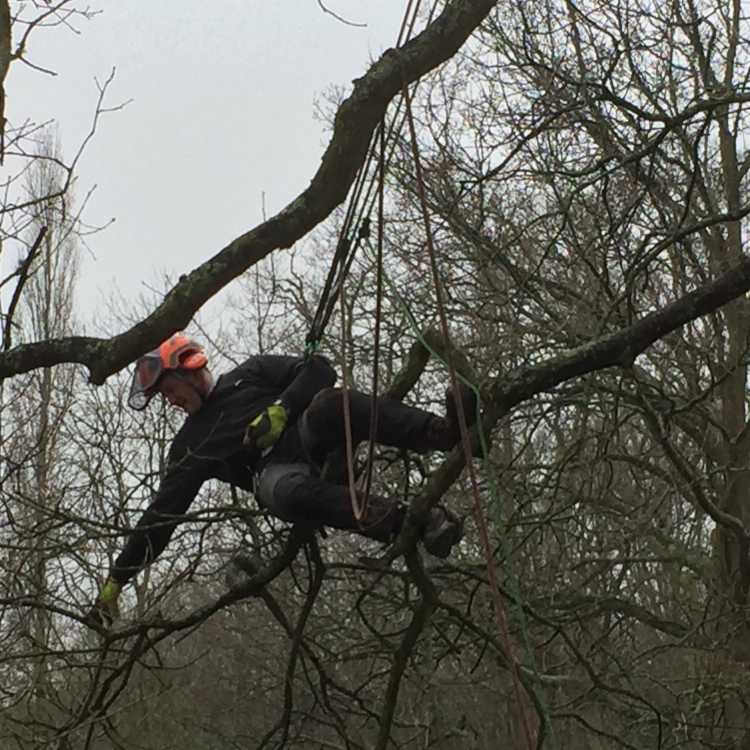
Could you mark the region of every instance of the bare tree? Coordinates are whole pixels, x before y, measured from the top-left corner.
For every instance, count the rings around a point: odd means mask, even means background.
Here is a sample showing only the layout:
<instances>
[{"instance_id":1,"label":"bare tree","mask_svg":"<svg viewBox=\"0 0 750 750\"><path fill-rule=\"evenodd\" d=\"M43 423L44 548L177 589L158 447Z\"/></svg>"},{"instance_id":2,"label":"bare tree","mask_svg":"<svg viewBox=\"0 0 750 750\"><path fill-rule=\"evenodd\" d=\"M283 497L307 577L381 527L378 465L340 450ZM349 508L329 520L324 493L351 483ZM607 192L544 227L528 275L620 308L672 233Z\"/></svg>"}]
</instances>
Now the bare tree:
<instances>
[{"instance_id":1,"label":"bare tree","mask_svg":"<svg viewBox=\"0 0 750 750\"><path fill-rule=\"evenodd\" d=\"M6 550L4 595L17 601L26 600L34 605L13 610L18 617L11 632L3 634L12 647L5 653L12 654L20 648L33 656L25 661L27 682L14 696L27 705L28 720L49 721L56 701L50 656L64 639L49 607L62 583L59 560L68 546L60 527L65 493L75 481L68 470L63 425L69 415L73 397L75 371L70 366L37 371L3 385L1 409L3 433L0 437L6 473L2 494L9 521L8 538L2 543ZM30 219L26 232L36 246L24 272L23 291L14 321L19 339L31 340L69 335L74 329L74 296L78 259L76 220L67 213L68 201L61 198L61 171L57 166L59 147L51 130L46 132L26 179Z\"/></svg>"},{"instance_id":2,"label":"bare tree","mask_svg":"<svg viewBox=\"0 0 750 750\"><path fill-rule=\"evenodd\" d=\"M445 564L418 556L412 523L385 553L338 535L322 540L265 518L237 494L213 486L168 555L137 586L124 624L95 646L85 635L63 650L69 702L57 699L55 716L35 716L26 727L81 746L142 746L379 747L746 747L748 532L744 494L748 472L746 382L750 265L743 250L746 191L746 22L740 4L679 2L657 8L636 2L579 5L551 0L534 6L452 1L420 35L375 63L336 113L331 143L309 189L282 212L236 240L172 289L152 312L113 340L43 334L0 355L0 370L15 389L23 374L66 362L82 363L99 383L189 319L205 300L252 265L238 322L212 336L231 358L240 332L246 350L279 346L301 350L325 268L284 264L278 251L303 236L343 200L389 101L426 73L413 97L414 136L400 104L386 119L404 125L387 146L395 150L387 183L382 352L375 372L376 230L355 259L343 294L344 322L333 318L324 344L353 382L427 405L439 400L446 377L427 350L446 358L483 392L483 433L494 441L481 470L463 475L467 454L458 449L441 462L385 450L376 454L375 490L410 502L412 519L442 498L473 517L459 551ZM170 429L164 418L128 419L116 404L122 382L111 378L67 433L78 449L77 472L98 510L67 516L97 540L77 559L79 602L85 602L83 575L98 567L156 481ZM21 685L21 668L49 661L49 650L26 662L14 634L8 672ZM238 544L242 571L223 586L217 576ZM37 506L25 500L47 525L55 518L49 503ZM317 238L324 248L336 245L333 230ZM39 614L39 638L55 612ZM49 583L49 567L37 574L40 590ZM80 613L65 609L60 621L75 622ZM448 319L451 341L434 327ZM323 255L313 241L302 253ZM134 447L150 431L154 441Z\"/></svg>"}]
</instances>

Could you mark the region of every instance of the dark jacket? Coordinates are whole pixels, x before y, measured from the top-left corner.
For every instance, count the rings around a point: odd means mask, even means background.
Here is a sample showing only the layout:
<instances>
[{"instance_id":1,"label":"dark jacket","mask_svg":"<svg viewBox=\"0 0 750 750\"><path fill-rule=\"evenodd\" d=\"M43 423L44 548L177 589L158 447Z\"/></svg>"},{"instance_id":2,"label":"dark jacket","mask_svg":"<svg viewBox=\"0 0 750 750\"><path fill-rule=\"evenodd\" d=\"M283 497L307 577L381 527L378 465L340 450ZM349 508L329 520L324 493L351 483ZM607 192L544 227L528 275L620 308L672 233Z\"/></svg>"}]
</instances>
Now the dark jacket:
<instances>
[{"instance_id":1,"label":"dark jacket","mask_svg":"<svg viewBox=\"0 0 750 750\"><path fill-rule=\"evenodd\" d=\"M286 432L273 451L288 451L290 459L297 459L300 446L294 425L297 418L319 391L334 384L337 376L325 358L314 356L307 359L275 355L260 355L252 357L238 367L220 377L210 395L196 414L188 416L172 443L168 458L168 466L156 495L129 538L112 571L112 576L122 584L149 562L153 561L165 547L174 529L188 509L204 481L215 478L247 490L253 490L253 474L260 468L258 457L250 454L241 444L248 422L266 407L278 399L284 403L289 415Z\"/></svg>"}]
</instances>

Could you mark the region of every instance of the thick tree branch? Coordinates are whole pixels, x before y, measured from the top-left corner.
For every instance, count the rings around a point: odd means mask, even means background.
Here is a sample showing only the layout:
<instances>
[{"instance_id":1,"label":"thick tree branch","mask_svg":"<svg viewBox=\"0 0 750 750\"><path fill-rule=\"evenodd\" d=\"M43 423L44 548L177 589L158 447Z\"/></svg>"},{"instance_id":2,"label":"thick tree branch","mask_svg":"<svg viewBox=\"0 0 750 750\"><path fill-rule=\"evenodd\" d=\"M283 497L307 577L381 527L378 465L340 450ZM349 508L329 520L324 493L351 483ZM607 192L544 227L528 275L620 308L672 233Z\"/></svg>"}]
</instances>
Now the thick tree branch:
<instances>
[{"instance_id":1,"label":"thick tree branch","mask_svg":"<svg viewBox=\"0 0 750 750\"><path fill-rule=\"evenodd\" d=\"M567 380L591 372L613 366L630 367L638 356L658 340L692 320L712 312L750 290L750 257L745 257L742 261L710 283L702 286L663 308L648 315L631 325L611 335L589 342L558 357L551 358L541 365L519 369L496 381L490 390L491 399L504 414L512 407L536 394L554 387Z\"/></svg>"},{"instance_id":2,"label":"thick tree branch","mask_svg":"<svg viewBox=\"0 0 750 750\"><path fill-rule=\"evenodd\" d=\"M213 257L180 279L157 308L146 318L128 330L109 339L73 338L22 345L0 356L0 378L65 362L79 362L89 369L91 382L98 384L187 324L197 310L231 281L274 250L290 247L322 221L344 200L365 157L372 132L380 122L389 103L404 85L415 81L450 58L462 45L495 5L495 0L457 0L448 4L440 16L421 33L397 50L387 50L362 78L355 80L352 94L341 105L335 117L333 135L309 187L279 213L236 239Z\"/></svg>"},{"instance_id":3,"label":"thick tree branch","mask_svg":"<svg viewBox=\"0 0 750 750\"><path fill-rule=\"evenodd\" d=\"M656 341L691 321L713 311L750 290L750 258L746 258L712 282L703 286L613 334L597 339L538 365L520 368L497 379L486 389L482 425L485 434L489 434L499 420L519 404L570 379L613 366L630 367L638 356ZM420 495L413 502L403 530L388 556L391 560L408 549L418 540L421 522L430 507L435 505L458 477L465 464L463 449L459 445L432 475ZM472 449L479 446L479 437L475 428L472 432Z\"/></svg>"}]
</instances>

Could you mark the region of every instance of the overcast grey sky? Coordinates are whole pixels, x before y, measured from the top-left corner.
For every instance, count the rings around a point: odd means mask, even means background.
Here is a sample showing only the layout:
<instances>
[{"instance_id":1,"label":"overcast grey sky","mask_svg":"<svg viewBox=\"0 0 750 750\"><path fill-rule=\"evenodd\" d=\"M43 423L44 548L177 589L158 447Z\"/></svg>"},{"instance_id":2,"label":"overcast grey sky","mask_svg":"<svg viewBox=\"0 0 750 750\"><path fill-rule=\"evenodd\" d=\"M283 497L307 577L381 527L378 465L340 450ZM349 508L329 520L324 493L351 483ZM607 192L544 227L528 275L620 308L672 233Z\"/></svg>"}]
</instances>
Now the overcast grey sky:
<instances>
[{"instance_id":1,"label":"overcast grey sky","mask_svg":"<svg viewBox=\"0 0 750 750\"><path fill-rule=\"evenodd\" d=\"M97 96L94 78L105 80L113 66L117 72L106 101L111 106L132 98L125 109L105 116L80 165L78 195L97 185L85 216L90 223L102 224L114 217L115 223L89 240L95 258L85 253L79 296L87 316L100 309L116 285L129 298L158 283L165 270L174 276L194 268L236 236L262 221L262 193L270 216L307 186L327 142L323 124L315 119L313 102L331 86L350 88L352 79L363 74L370 60L396 41L405 4L396 0L323 0L326 7L354 22L368 24L363 28L346 25L323 11L316 0L216 0L210 4L202 0L119 0L88 5L103 12L92 21L75 23L80 35L63 28L41 29L32 35L27 57L35 64L56 71L54 78L16 63L8 74L6 115L14 125L25 119L57 121L65 155L71 155L89 127Z\"/></svg>"}]
</instances>

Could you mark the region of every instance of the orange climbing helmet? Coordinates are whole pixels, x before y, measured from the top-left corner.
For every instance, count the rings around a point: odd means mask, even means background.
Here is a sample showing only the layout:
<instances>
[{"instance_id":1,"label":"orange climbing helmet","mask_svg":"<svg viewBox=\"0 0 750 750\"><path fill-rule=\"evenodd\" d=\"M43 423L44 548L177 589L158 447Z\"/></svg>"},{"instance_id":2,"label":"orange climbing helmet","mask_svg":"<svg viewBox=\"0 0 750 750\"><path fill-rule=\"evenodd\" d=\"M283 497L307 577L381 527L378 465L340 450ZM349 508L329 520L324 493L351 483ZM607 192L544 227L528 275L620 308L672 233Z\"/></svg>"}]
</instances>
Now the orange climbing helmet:
<instances>
[{"instance_id":1,"label":"orange climbing helmet","mask_svg":"<svg viewBox=\"0 0 750 750\"><path fill-rule=\"evenodd\" d=\"M143 410L148 404L157 391L159 381L166 372L194 371L199 370L207 365L208 360L202 347L194 341L181 333L176 333L154 350L137 359L128 399L128 405L135 410Z\"/></svg>"}]
</instances>

